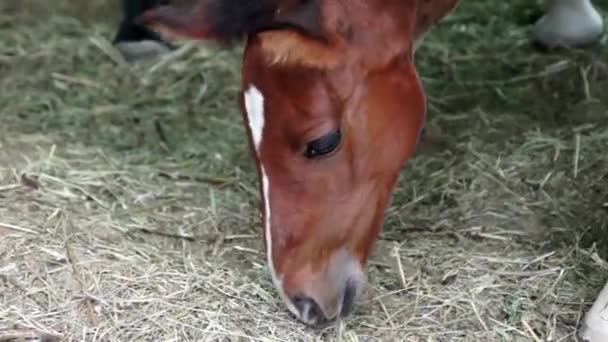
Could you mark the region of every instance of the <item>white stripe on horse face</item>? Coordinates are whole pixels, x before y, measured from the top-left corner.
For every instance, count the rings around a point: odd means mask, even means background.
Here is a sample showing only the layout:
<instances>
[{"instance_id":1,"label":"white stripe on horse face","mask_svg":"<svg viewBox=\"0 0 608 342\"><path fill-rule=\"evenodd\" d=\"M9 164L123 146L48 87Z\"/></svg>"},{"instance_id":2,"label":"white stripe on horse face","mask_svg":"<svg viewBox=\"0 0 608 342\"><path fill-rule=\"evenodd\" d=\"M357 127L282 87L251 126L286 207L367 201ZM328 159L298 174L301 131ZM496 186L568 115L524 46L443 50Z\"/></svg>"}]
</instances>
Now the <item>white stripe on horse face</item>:
<instances>
[{"instance_id":1,"label":"white stripe on horse face","mask_svg":"<svg viewBox=\"0 0 608 342\"><path fill-rule=\"evenodd\" d=\"M260 146L265 122L264 111L264 98L260 91L255 86L251 86L245 91L244 96L245 106L253 141L255 149L259 158L260 152Z\"/></svg>"},{"instance_id":2,"label":"white stripe on horse face","mask_svg":"<svg viewBox=\"0 0 608 342\"><path fill-rule=\"evenodd\" d=\"M260 166L260 176L262 184L262 200L264 204L264 224L267 253L267 260L274 285L283 301L291 312L299 318L299 312L285 294L282 287L282 280L278 277L273 263L272 248L271 213L270 200L270 188L269 179L262 163L261 154L261 145L263 138L263 133L265 122L264 98L261 92L255 86L251 85L244 93L244 102L250 131Z\"/></svg>"}]
</instances>

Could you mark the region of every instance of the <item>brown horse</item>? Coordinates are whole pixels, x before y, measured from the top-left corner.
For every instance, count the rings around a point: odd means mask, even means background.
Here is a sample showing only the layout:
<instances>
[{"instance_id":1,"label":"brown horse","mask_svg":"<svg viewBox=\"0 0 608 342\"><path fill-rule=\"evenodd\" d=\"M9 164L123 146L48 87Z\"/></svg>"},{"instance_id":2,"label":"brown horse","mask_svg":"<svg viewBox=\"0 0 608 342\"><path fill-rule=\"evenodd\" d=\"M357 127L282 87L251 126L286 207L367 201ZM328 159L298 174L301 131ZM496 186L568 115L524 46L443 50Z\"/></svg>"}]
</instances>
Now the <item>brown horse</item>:
<instances>
[{"instance_id":1,"label":"brown horse","mask_svg":"<svg viewBox=\"0 0 608 342\"><path fill-rule=\"evenodd\" d=\"M141 22L164 34L199 40L214 40L226 43L246 37L242 74L243 86L240 103L258 173L264 231L268 263L275 286L288 309L301 321L314 325L349 314L365 282L364 267L383 223L384 214L400 171L414 152L425 118L426 108L425 95L414 64L414 52L424 34L456 6L456 0L202 0L191 10L163 7L146 13ZM588 0L555 0L546 15L536 26L537 39L551 46L586 44L597 39L602 31L602 19ZM604 290L587 318L586 338L590 341L608 341L608 323L601 320L600 312L608 301L608 290Z\"/></svg>"}]
</instances>

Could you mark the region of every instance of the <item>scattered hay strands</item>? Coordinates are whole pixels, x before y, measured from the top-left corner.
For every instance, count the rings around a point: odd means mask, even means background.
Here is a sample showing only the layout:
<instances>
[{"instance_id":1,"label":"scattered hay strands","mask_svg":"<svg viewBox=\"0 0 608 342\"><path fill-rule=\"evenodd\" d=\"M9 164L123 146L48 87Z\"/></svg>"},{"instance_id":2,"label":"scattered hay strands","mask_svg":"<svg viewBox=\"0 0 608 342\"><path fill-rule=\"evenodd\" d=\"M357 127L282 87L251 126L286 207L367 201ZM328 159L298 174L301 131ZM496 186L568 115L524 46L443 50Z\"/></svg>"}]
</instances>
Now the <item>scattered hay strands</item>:
<instances>
[{"instance_id":1,"label":"scattered hay strands","mask_svg":"<svg viewBox=\"0 0 608 342\"><path fill-rule=\"evenodd\" d=\"M131 66L108 44L114 28L101 2L86 2L99 17L79 20L62 13L40 19L47 9L0 13L0 75L0 200L0 341L15 339L99 341L351 341L466 342L572 341L579 319L605 281L608 250L608 170L608 102L602 90L608 88L605 44L590 50L538 53L527 46L527 30L512 21L530 1L520 0L501 3L464 1L457 13L431 34L416 60L429 94L428 139L403 173L375 253L368 266L370 286L352 318L318 330L307 329L293 320L278 299L266 268L257 209L257 185L235 99L239 84L239 52L187 45L162 59ZM52 3L57 10L81 6L64 0ZM18 1L11 8L43 6L32 1Z\"/></svg>"}]
</instances>

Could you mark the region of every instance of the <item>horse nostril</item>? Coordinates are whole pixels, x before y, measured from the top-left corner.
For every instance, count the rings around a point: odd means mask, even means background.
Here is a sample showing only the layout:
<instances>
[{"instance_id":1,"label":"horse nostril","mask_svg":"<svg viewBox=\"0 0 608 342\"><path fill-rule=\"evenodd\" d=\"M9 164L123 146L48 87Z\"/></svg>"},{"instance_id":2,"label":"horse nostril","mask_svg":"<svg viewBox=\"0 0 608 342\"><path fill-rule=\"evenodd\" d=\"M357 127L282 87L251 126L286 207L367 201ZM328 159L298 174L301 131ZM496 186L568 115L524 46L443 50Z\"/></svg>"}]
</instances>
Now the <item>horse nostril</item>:
<instances>
[{"instance_id":1,"label":"horse nostril","mask_svg":"<svg viewBox=\"0 0 608 342\"><path fill-rule=\"evenodd\" d=\"M343 301L342 305L341 316L344 317L348 316L352 311L357 293L357 284L353 281L348 281L345 288Z\"/></svg>"},{"instance_id":2,"label":"horse nostril","mask_svg":"<svg viewBox=\"0 0 608 342\"><path fill-rule=\"evenodd\" d=\"M312 299L308 297L302 296L298 296L293 299L293 303L299 312L301 320L308 324L313 325L318 325L324 322L325 318L323 313L318 304Z\"/></svg>"}]
</instances>

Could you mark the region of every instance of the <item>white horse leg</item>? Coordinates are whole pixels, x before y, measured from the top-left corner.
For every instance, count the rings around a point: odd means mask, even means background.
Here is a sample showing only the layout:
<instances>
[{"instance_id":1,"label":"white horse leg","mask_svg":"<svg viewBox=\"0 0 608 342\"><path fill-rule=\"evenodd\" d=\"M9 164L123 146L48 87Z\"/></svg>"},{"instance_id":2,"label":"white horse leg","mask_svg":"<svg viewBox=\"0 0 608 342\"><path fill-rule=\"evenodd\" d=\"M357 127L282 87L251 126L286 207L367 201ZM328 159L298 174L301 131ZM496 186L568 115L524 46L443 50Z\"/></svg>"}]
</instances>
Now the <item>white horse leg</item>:
<instances>
[{"instance_id":1,"label":"white horse leg","mask_svg":"<svg viewBox=\"0 0 608 342\"><path fill-rule=\"evenodd\" d=\"M586 315L579 335L582 340L586 342L604 342L608 341L608 281L589 311Z\"/></svg>"},{"instance_id":2,"label":"white horse leg","mask_svg":"<svg viewBox=\"0 0 608 342\"><path fill-rule=\"evenodd\" d=\"M536 24L534 32L535 37L538 42L543 45L551 48L560 46L567 47L575 47L590 44L598 40L601 36L604 30L604 26L602 18L598 11L594 8L590 0L552 0L547 12Z\"/></svg>"}]
</instances>

